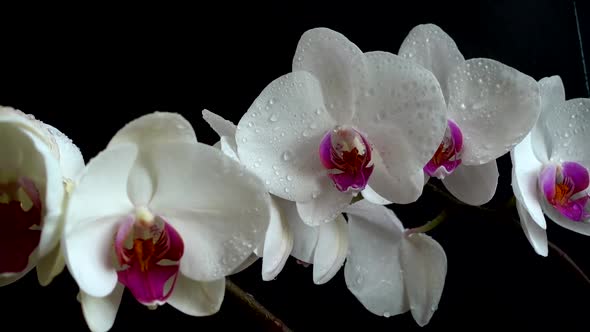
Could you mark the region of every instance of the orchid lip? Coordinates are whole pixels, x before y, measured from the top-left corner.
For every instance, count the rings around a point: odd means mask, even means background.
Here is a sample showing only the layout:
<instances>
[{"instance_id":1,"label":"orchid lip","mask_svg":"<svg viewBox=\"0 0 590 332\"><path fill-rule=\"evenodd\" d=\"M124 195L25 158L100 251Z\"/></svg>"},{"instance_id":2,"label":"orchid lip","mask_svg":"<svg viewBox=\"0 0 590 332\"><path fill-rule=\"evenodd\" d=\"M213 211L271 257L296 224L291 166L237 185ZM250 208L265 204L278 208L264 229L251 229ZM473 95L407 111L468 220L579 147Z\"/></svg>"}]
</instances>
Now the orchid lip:
<instances>
[{"instance_id":1,"label":"orchid lip","mask_svg":"<svg viewBox=\"0 0 590 332\"><path fill-rule=\"evenodd\" d=\"M148 306L160 305L166 302L173 290L179 271L180 260L184 251L184 243L178 232L161 217L153 214L145 208L138 208L135 216L128 216L121 222L114 241L114 250L116 261L118 280L129 289L136 299L141 303Z\"/></svg>"},{"instance_id":2,"label":"orchid lip","mask_svg":"<svg viewBox=\"0 0 590 332\"><path fill-rule=\"evenodd\" d=\"M448 119L447 126L443 140L439 146L431 160L424 166L424 171L430 176L442 179L451 174L461 163L461 156L463 145L463 138L461 130L456 123Z\"/></svg>"},{"instance_id":3,"label":"orchid lip","mask_svg":"<svg viewBox=\"0 0 590 332\"><path fill-rule=\"evenodd\" d=\"M372 159L372 148L365 136L355 129L349 126L336 126L335 128L327 132L320 143L319 150L320 159L324 167L328 170L327 174L333 182L338 190L342 192L346 192L350 191L357 192L364 189L373 170L374 166Z\"/></svg>"},{"instance_id":4,"label":"orchid lip","mask_svg":"<svg viewBox=\"0 0 590 332\"><path fill-rule=\"evenodd\" d=\"M564 162L560 164L550 164L544 167L539 176L539 186L548 203L552 205L557 211L570 220L578 222L582 222L590 218L590 214L587 209L588 203L590 199L590 195L587 190L590 183L589 171L585 167L578 163L574 162Z\"/></svg>"},{"instance_id":5,"label":"orchid lip","mask_svg":"<svg viewBox=\"0 0 590 332\"><path fill-rule=\"evenodd\" d=\"M25 177L21 177L16 182L12 182L5 184L0 184L0 213L3 228L0 234L0 264L0 274L8 275L18 273L24 271L29 264L30 257L38 246L40 241L42 216L42 204L39 192L33 181Z\"/></svg>"}]
</instances>

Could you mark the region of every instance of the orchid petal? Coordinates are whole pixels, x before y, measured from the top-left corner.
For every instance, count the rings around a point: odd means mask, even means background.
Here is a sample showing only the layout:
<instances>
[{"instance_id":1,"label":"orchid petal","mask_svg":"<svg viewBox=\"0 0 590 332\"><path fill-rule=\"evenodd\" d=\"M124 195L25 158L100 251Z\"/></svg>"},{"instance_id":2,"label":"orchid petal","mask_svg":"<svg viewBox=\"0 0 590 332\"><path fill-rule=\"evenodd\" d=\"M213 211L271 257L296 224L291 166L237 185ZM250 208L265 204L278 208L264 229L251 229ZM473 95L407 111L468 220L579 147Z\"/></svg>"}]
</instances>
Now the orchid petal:
<instances>
[{"instance_id":1,"label":"orchid petal","mask_svg":"<svg viewBox=\"0 0 590 332\"><path fill-rule=\"evenodd\" d=\"M88 326L91 331L96 332L109 331L112 327L115 320L122 297L124 289L124 285L118 284L111 293L104 297L93 297L80 290L80 300L84 317Z\"/></svg>"},{"instance_id":2,"label":"orchid petal","mask_svg":"<svg viewBox=\"0 0 590 332\"><path fill-rule=\"evenodd\" d=\"M230 273L242 263L259 243L268 226L269 216L269 196L263 189L264 187L259 179L215 148L199 143L175 143L153 145L150 156L154 157L149 163L156 180L156 191L150 203L150 208L172 225L186 241L184 254L180 263L180 272L192 280L207 281L217 280Z\"/></svg>"},{"instance_id":3,"label":"orchid petal","mask_svg":"<svg viewBox=\"0 0 590 332\"><path fill-rule=\"evenodd\" d=\"M413 28L403 42L399 51L399 56L414 61L432 72L440 83L442 91L446 101L448 101L448 79L452 71L465 60L453 39L439 27L433 24L422 24Z\"/></svg>"},{"instance_id":4,"label":"orchid petal","mask_svg":"<svg viewBox=\"0 0 590 332\"><path fill-rule=\"evenodd\" d=\"M414 201L422 190L421 180L416 183L407 183L408 178L414 177L432 157L443 138L447 125L445 114L446 107L440 87L434 75L422 67L410 61L386 52L366 52L366 61L369 71L369 82L359 100L358 108L364 111L356 114L355 119L357 125L374 147L374 155L379 155L385 167L380 171L377 163L368 184L380 195L390 201L397 203L408 203ZM400 197L400 192L407 191L419 193L415 195L407 195ZM377 182L374 178L379 171L383 174ZM409 189L407 186L420 185ZM379 187L374 184L381 181Z\"/></svg>"},{"instance_id":5,"label":"orchid petal","mask_svg":"<svg viewBox=\"0 0 590 332\"><path fill-rule=\"evenodd\" d=\"M489 202L495 194L498 183L499 172L495 160L485 164L469 166L465 165L461 165L455 169L456 170L442 180L443 184L451 194L466 204L478 206Z\"/></svg>"},{"instance_id":6,"label":"orchid petal","mask_svg":"<svg viewBox=\"0 0 590 332\"><path fill-rule=\"evenodd\" d=\"M266 234L264 243L262 269L262 276L263 280L268 281L274 279L280 272L283 268L293 248L293 237L289 229L289 225L286 220L282 217L280 208L275 199L271 198L270 221Z\"/></svg>"},{"instance_id":7,"label":"orchid petal","mask_svg":"<svg viewBox=\"0 0 590 332\"><path fill-rule=\"evenodd\" d=\"M310 73L320 81L321 91L325 99L325 103L328 107L328 113L339 123L348 123L354 112L353 107L366 70L361 50L343 35L327 28L315 28L305 32L299 41L293 61L292 71L305 71Z\"/></svg>"},{"instance_id":8,"label":"orchid petal","mask_svg":"<svg viewBox=\"0 0 590 332\"><path fill-rule=\"evenodd\" d=\"M235 137L237 127L231 121L227 120L216 114L205 109L202 112L203 118L218 135L220 137L226 136L229 137Z\"/></svg>"},{"instance_id":9,"label":"orchid petal","mask_svg":"<svg viewBox=\"0 0 590 332\"><path fill-rule=\"evenodd\" d=\"M440 244L426 234L420 233L415 233L406 237L405 241L402 241L401 254L401 261L404 268L404 279L411 310L413 316L417 324L421 326L428 324L437 307L441 297L444 286L447 269L447 259L444 251Z\"/></svg>"},{"instance_id":10,"label":"orchid petal","mask_svg":"<svg viewBox=\"0 0 590 332\"><path fill-rule=\"evenodd\" d=\"M290 255L297 259L307 263L313 263L315 249L318 242L320 228L308 226L301 219L295 203L285 200L279 198L273 197L281 212L281 216L287 223L289 227L289 230L293 237L293 247Z\"/></svg>"},{"instance_id":11,"label":"orchid petal","mask_svg":"<svg viewBox=\"0 0 590 332\"><path fill-rule=\"evenodd\" d=\"M309 73L300 71L287 74L270 83L262 92L240 121L236 135L239 158L247 168L263 179L269 192L282 198L294 201L307 201L313 198L312 193L320 192L322 181L328 176L320 161L319 152L320 141L327 131L332 129L336 123L325 109L319 80Z\"/></svg>"},{"instance_id":12,"label":"orchid petal","mask_svg":"<svg viewBox=\"0 0 590 332\"><path fill-rule=\"evenodd\" d=\"M231 275L241 272L249 267L256 262L256 261L261 258L255 253L253 253L249 255L247 259L230 273Z\"/></svg>"},{"instance_id":13,"label":"orchid petal","mask_svg":"<svg viewBox=\"0 0 590 332\"><path fill-rule=\"evenodd\" d=\"M363 197L363 198L372 203L380 205L386 205L391 204L393 203L389 201L382 197L373 190L370 186L366 186L364 190L361 192Z\"/></svg>"},{"instance_id":14,"label":"orchid petal","mask_svg":"<svg viewBox=\"0 0 590 332\"><path fill-rule=\"evenodd\" d=\"M225 278L208 282L204 282L192 280L182 275L179 275L173 292L167 302L172 306L183 313L192 316L208 316L217 313L221 306L225 292Z\"/></svg>"},{"instance_id":15,"label":"orchid petal","mask_svg":"<svg viewBox=\"0 0 590 332\"><path fill-rule=\"evenodd\" d=\"M321 188L315 198L306 202L297 202L297 209L302 220L307 224L311 226L316 226L334 220L349 204L353 196L351 192L341 192L337 190L332 181L327 176L325 179L321 181Z\"/></svg>"},{"instance_id":16,"label":"orchid petal","mask_svg":"<svg viewBox=\"0 0 590 332\"><path fill-rule=\"evenodd\" d=\"M187 142L191 143L197 141L196 135L190 123L183 117L179 114L164 112L155 112L140 117L130 122L117 132L108 144L108 148L121 144L136 144L140 150L147 149L154 143L175 142Z\"/></svg>"},{"instance_id":17,"label":"orchid petal","mask_svg":"<svg viewBox=\"0 0 590 332\"><path fill-rule=\"evenodd\" d=\"M46 128L50 135L52 135L58 147L59 153L59 162L63 177L67 179L76 180L81 173L84 167L84 159L78 147L64 134L56 128L50 125L43 123L42 125Z\"/></svg>"},{"instance_id":18,"label":"orchid petal","mask_svg":"<svg viewBox=\"0 0 590 332\"><path fill-rule=\"evenodd\" d=\"M448 83L449 88L448 115L459 127L463 134L464 147L461 162L465 165L479 165L487 163L501 156L510 150L523 139L533 127L540 113L540 107L539 86L534 79L510 67L491 59L471 59L466 61L456 69L450 77Z\"/></svg>"},{"instance_id":19,"label":"orchid petal","mask_svg":"<svg viewBox=\"0 0 590 332\"><path fill-rule=\"evenodd\" d=\"M414 173L409 176L398 177L391 174L384 164L378 152L374 150L372 157L375 167L368 184L376 193L384 199L390 202L389 198L394 197L391 201L400 204L405 204L414 202L419 198L423 191L425 176L422 168L418 168L414 170ZM387 199L382 196L388 196Z\"/></svg>"},{"instance_id":20,"label":"orchid petal","mask_svg":"<svg viewBox=\"0 0 590 332\"><path fill-rule=\"evenodd\" d=\"M96 297L104 297L112 291L117 282L117 275L112 260L111 253L113 242L113 237L117 230L117 225L123 218L133 212L133 206L127 195L127 179L137 156L137 148L132 145L123 144L114 148L103 151L90 161L81 176L78 184L71 196L65 216L64 234L62 241L66 263L70 272L82 291Z\"/></svg>"},{"instance_id":21,"label":"orchid petal","mask_svg":"<svg viewBox=\"0 0 590 332\"><path fill-rule=\"evenodd\" d=\"M65 266L65 261L61 249L61 245L57 245L45 256L40 258L38 262L36 267L38 279L40 285L45 286L49 285L54 278L62 272Z\"/></svg>"},{"instance_id":22,"label":"orchid petal","mask_svg":"<svg viewBox=\"0 0 590 332\"><path fill-rule=\"evenodd\" d=\"M562 214L544 199L543 198L542 203L543 210L548 217L560 226L577 233L585 235L590 236L590 220L586 219L585 221L574 221L567 217Z\"/></svg>"},{"instance_id":23,"label":"orchid petal","mask_svg":"<svg viewBox=\"0 0 590 332\"><path fill-rule=\"evenodd\" d=\"M555 124L547 121L552 120L550 115L556 111L565 101L565 90L562 82L560 76L552 76L541 79L539 83L541 102L541 112L536 124L532 131L532 142L534 152L538 160L544 163L548 162L553 149L553 145L560 143L558 139L551 137L554 132L553 128ZM559 129L564 130L567 128L560 128Z\"/></svg>"},{"instance_id":24,"label":"orchid petal","mask_svg":"<svg viewBox=\"0 0 590 332\"><path fill-rule=\"evenodd\" d=\"M234 139L227 136L222 136L220 139L220 145L219 147L224 154L234 160L238 162L239 162L239 158L237 152L237 147Z\"/></svg>"},{"instance_id":25,"label":"orchid petal","mask_svg":"<svg viewBox=\"0 0 590 332\"><path fill-rule=\"evenodd\" d=\"M548 254L548 244L547 235L545 229L539 226L537 222L533 218L525 206L518 201L517 200L516 206L518 214L520 219L520 223L522 227L526 237L532 246L536 253L542 256L546 257Z\"/></svg>"},{"instance_id":26,"label":"orchid petal","mask_svg":"<svg viewBox=\"0 0 590 332\"><path fill-rule=\"evenodd\" d=\"M543 199L538 188L539 175L543 166L536 158L532 144L532 137L529 133L521 143L517 144L511 152L511 156L513 165L512 184L514 195L523 206L540 228L546 229L546 221L540 204L538 199Z\"/></svg>"},{"instance_id":27,"label":"orchid petal","mask_svg":"<svg viewBox=\"0 0 590 332\"><path fill-rule=\"evenodd\" d=\"M403 236L403 226L392 211L382 206L372 204L364 201L360 201L347 208L349 233L349 245L350 249L344 271L346 284L349 289L362 304L372 313L388 317L406 312L410 309L406 294L402 272L400 248Z\"/></svg>"},{"instance_id":28,"label":"orchid petal","mask_svg":"<svg viewBox=\"0 0 590 332\"><path fill-rule=\"evenodd\" d=\"M334 221L323 225L319 226L319 235L317 245L315 249L313 264L313 279L315 284L320 285L325 283L333 278L343 264L346 258L348 247L348 236L347 223L341 213Z\"/></svg>"}]
</instances>

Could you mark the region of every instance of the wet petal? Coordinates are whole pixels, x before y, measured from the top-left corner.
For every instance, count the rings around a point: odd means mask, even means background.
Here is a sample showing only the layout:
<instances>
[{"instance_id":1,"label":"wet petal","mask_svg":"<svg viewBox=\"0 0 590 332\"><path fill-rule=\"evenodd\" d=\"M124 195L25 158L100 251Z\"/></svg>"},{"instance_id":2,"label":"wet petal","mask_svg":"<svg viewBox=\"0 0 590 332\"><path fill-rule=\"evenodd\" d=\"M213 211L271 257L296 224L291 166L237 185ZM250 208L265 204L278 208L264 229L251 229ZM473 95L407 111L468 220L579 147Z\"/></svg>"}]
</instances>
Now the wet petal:
<instances>
[{"instance_id":1,"label":"wet petal","mask_svg":"<svg viewBox=\"0 0 590 332\"><path fill-rule=\"evenodd\" d=\"M389 201L382 197L373 190L370 186L366 186L362 193L363 198L372 203L382 205L386 205L391 204L393 203Z\"/></svg>"},{"instance_id":2,"label":"wet petal","mask_svg":"<svg viewBox=\"0 0 590 332\"><path fill-rule=\"evenodd\" d=\"M306 71L312 74L320 81L321 91L325 99L325 103L328 107L328 113L339 123L347 124L354 113L354 104L366 70L363 60L363 54L360 49L343 35L335 31L325 28L315 28L305 32L299 41L293 61L293 71Z\"/></svg>"},{"instance_id":3,"label":"wet petal","mask_svg":"<svg viewBox=\"0 0 590 332\"><path fill-rule=\"evenodd\" d=\"M417 168L412 175L403 177L392 175L383 163L378 152L374 150L373 159L375 167L368 184L373 190L386 200L390 201L390 198L393 197L392 202L400 204L406 204L414 202L421 196L424 185L424 173L422 168Z\"/></svg>"},{"instance_id":4,"label":"wet petal","mask_svg":"<svg viewBox=\"0 0 590 332\"><path fill-rule=\"evenodd\" d=\"M231 138L235 137L237 127L231 122L212 112L208 110L204 109L202 113L203 118L217 134L221 137L226 136Z\"/></svg>"},{"instance_id":5,"label":"wet petal","mask_svg":"<svg viewBox=\"0 0 590 332\"><path fill-rule=\"evenodd\" d=\"M512 185L515 196L526 209L532 218L542 230L546 228L546 221L539 201L542 197L540 195L538 181L540 172L542 168L542 164L537 159L534 154L531 140L531 136L529 133L522 142L515 146L511 153L513 168Z\"/></svg>"},{"instance_id":6,"label":"wet petal","mask_svg":"<svg viewBox=\"0 0 590 332\"><path fill-rule=\"evenodd\" d=\"M446 108L443 96L438 83L433 74L422 67L410 61L386 52L366 52L366 60L369 70L369 82L359 100L358 108L364 110L355 115L356 126L367 136L367 140L373 144L373 159L381 158L385 167L380 170L375 159L375 168L368 183L380 195L386 199L395 203L408 203L414 201L422 190L422 186L409 188L407 179L415 176L431 158L441 142L447 126L445 114ZM411 191L411 195L403 195L403 191ZM380 177L379 181L375 181L376 176ZM380 182L379 187L373 184ZM417 191L418 195L413 194Z\"/></svg>"},{"instance_id":7,"label":"wet petal","mask_svg":"<svg viewBox=\"0 0 590 332\"><path fill-rule=\"evenodd\" d=\"M544 163L548 162L553 149L553 144L560 144L559 139L552 137L556 131L553 129L554 123L546 121L553 117L550 115L565 102L565 90L562 82L560 76L552 76L541 79L539 83L541 102L541 112L536 124L532 131L532 142L534 153L539 160ZM562 130L566 128L560 128L557 130Z\"/></svg>"},{"instance_id":8,"label":"wet petal","mask_svg":"<svg viewBox=\"0 0 590 332\"><path fill-rule=\"evenodd\" d=\"M42 124L53 137L58 146L60 167L62 172L62 176L67 179L76 180L81 173L85 165L83 157L78 147L64 134L56 128L50 125L44 123Z\"/></svg>"},{"instance_id":9,"label":"wet petal","mask_svg":"<svg viewBox=\"0 0 590 332\"><path fill-rule=\"evenodd\" d=\"M353 196L352 192L342 192L336 189L334 185L327 176L323 181L321 189L312 200L305 202L296 202L297 208L302 221L311 226L316 226L334 220L349 204Z\"/></svg>"},{"instance_id":10,"label":"wet petal","mask_svg":"<svg viewBox=\"0 0 590 332\"><path fill-rule=\"evenodd\" d=\"M173 143L153 145L151 155L158 157L150 161L153 168L151 172L156 176L156 191L149 207L164 218L185 240L185 252L180 265L180 272L193 280L208 281L217 280L230 273L242 263L262 240L269 223L269 196L258 178L215 148L202 144Z\"/></svg>"},{"instance_id":11,"label":"wet petal","mask_svg":"<svg viewBox=\"0 0 590 332\"><path fill-rule=\"evenodd\" d=\"M313 275L314 283L319 285L327 282L333 278L345 261L348 248L348 234L346 221L341 214L332 222L319 226L319 235L317 245L315 249L313 264Z\"/></svg>"},{"instance_id":12,"label":"wet petal","mask_svg":"<svg viewBox=\"0 0 590 332\"><path fill-rule=\"evenodd\" d=\"M244 165L262 179L270 193L285 199L296 201L307 201L313 198L311 194L320 190L322 180L327 177L326 172L321 163L318 152L321 139L327 131L332 129L337 124L325 109L320 82L308 72L292 72L277 79L268 85L241 119L236 134L239 158Z\"/></svg>"},{"instance_id":13,"label":"wet petal","mask_svg":"<svg viewBox=\"0 0 590 332\"><path fill-rule=\"evenodd\" d=\"M398 53L401 57L414 61L432 72L440 83L446 101L449 96L447 84L451 73L455 68L465 60L453 39L440 28L433 24L423 24L413 28L403 42Z\"/></svg>"},{"instance_id":14,"label":"wet petal","mask_svg":"<svg viewBox=\"0 0 590 332\"><path fill-rule=\"evenodd\" d=\"M309 226L301 219L295 203L285 200L275 198L277 204L280 208L283 219L287 221L290 232L293 237L293 247L291 253L292 256L301 261L308 263L313 263L315 250L318 241L320 228Z\"/></svg>"},{"instance_id":15,"label":"wet petal","mask_svg":"<svg viewBox=\"0 0 590 332\"><path fill-rule=\"evenodd\" d=\"M540 113L540 107L539 86L534 79L508 66L490 59L471 59L466 61L453 72L449 79L449 89L448 114L449 118L456 122L463 134L464 140L464 151L462 157L463 165L478 165L487 163L501 156L509 151L525 137L533 127Z\"/></svg>"},{"instance_id":16,"label":"wet petal","mask_svg":"<svg viewBox=\"0 0 590 332\"><path fill-rule=\"evenodd\" d=\"M490 201L495 194L498 183L499 172L495 160L485 164L472 166L462 165L456 168L454 172L447 176L442 181L447 190L457 198L465 203L476 206L484 204Z\"/></svg>"},{"instance_id":17,"label":"wet petal","mask_svg":"<svg viewBox=\"0 0 590 332\"><path fill-rule=\"evenodd\" d=\"M60 245L56 245L53 250L43 257L39 259L36 269L38 278L40 285L45 286L49 285L54 278L62 272L65 266L65 261L61 249Z\"/></svg>"},{"instance_id":18,"label":"wet petal","mask_svg":"<svg viewBox=\"0 0 590 332\"><path fill-rule=\"evenodd\" d=\"M547 256L548 252L548 244L546 231L541 227L538 224L533 218L525 206L518 201L516 204L517 211L520 219L520 223L522 227L526 237L532 246L536 253L542 256Z\"/></svg>"},{"instance_id":19,"label":"wet petal","mask_svg":"<svg viewBox=\"0 0 590 332\"><path fill-rule=\"evenodd\" d=\"M421 326L427 325L437 308L441 297L444 286L447 269L447 259L444 251L440 244L426 234L420 233L408 235L402 243L401 256L401 261L404 268L404 280L412 314L417 324Z\"/></svg>"},{"instance_id":20,"label":"wet petal","mask_svg":"<svg viewBox=\"0 0 590 332\"><path fill-rule=\"evenodd\" d=\"M110 148L120 144L136 144L140 150L147 149L154 143L177 142L186 142L191 143L197 141L196 135L190 123L183 117L179 114L164 112L155 112L140 117L130 122L117 132L117 133L110 141L108 147Z\"/></svg>"},{"instance_id":21,"label":"wet petal","mask_svg":"<svg viewBox=\"0 0 590 332\"><path fill-rule=\"evenodd\" d=\"M280 272L284 266L293 248L293 236L290 231L288 222L283 218L281 209L275 199L271 198L270 222L266 232L263 252L262 275L263 280L268 281L274 279Z\"/></svg>"},{"instance_id":22,"label":"wet petal","mask_svg":"<svg viewBox=\"0 0 590 332\"><path fill-rule=\"evenodd\" d=\"M108 331L112 328L122 297L124 289L124 285L118 284L110 294L104 297L94 297L89 295L82 291L80 291L80 300L84 317L88 326L91 331L96 332Z\"/></svg>"},{"instance_id":23,"label":"wet petal","mask_svg":"<svg viewBox=\"0 0 590 332\"><path fill-rule=\"evenodd\" d=\"M403 226L392 211L383 206L375 205L364 201L360 201L347 208L349 232L349 246L350 250L345 267L345 279L348 288L363 305L372 313L388 317L405 312L410 309L406 294L402 272L400 247L403 235Z\"/></svg>"},{"instance_id":24,"label":"wet petal","mask_svg":"<svg viewBox=\"0 0 590 332\"><path fill-rule=\"evenodd\" d=\"M218 312L221 306L225 292L225 278L208 282L204 282L192 280L182 275L179 275L174 291L168 301L169 304L183 313L192 316L206 316L214 314Z\"/></svg>"}]
</instances>

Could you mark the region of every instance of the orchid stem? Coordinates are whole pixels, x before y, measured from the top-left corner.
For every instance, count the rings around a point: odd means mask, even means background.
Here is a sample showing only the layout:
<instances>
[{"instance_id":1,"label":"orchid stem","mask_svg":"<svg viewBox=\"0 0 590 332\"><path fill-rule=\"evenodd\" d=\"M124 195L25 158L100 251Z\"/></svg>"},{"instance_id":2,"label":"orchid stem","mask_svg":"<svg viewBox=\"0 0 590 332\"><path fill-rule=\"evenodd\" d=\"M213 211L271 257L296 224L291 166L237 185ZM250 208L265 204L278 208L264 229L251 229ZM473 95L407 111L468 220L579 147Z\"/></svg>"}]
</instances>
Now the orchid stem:
<instances>
[{"instance_id":1,"label":"orchid stem","mask_svg":"<svg viewBox=\"0 0 590 332\"><path fill-rule=\"evenodd\" d=\"M406 232L407 235L415 233L424 233L429 231L435 228L436 227L447 218L448 214L447 210L442 210L438 216L433 219L422 226L410 229L409 228Z\"/></svg>"},{"instance_id":2,"label":"orchid stem","mask_svg":"<svg viewBox=\"0 0 590 332\"><path fill-rule=\"evenodd\" d=\"M259 317L265 322L265 331L274 331L291 332L292 330L288 327L284 323L261 304L250 294L246 292L228 278L226 278L226 291L234 297L240 302L244 304Z\"/></svg>"},{"instance_id":3,"label":"orchid stem","mask_svg":"<svg viewBox=\"0 0 590 332\"><path fill-rule=\"evenodd\" d=\"M589 284L590 284L590 279L583 271L575 262L574 260L555 244L549 241L548 242L549 247L558 253L561 258L562 258L572 266L585 281Z\"/></svg>"}]
</instances>

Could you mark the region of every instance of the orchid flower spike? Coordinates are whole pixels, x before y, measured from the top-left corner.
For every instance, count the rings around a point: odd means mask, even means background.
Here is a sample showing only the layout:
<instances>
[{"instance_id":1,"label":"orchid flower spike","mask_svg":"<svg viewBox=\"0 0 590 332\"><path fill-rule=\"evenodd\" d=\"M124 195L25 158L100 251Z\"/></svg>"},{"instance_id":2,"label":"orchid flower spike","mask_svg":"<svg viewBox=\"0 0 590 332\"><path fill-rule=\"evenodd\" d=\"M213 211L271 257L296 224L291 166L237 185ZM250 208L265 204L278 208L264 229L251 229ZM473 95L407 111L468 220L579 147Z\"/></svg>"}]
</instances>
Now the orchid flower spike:
<instances>
[{"instance_id":1,"label":"orchid flower spike","mask_svg":"<svg viewBox=\"0 0 590 332\"><path fill-rule=\"evenodd\" d=\"M263 179L269 192L281 198L295 202L302 220L311 226L335 220L358 192L372 202L412 203L421 195L424 182L422 169L435 152L444 134L446 123L444 99L439 84L433 74L413 62L386 52L371 52L363 54L359 48L340 33L324 28L317 28L305 32L299 42L293 62L293 71L275 80L268 85L241 119L236 132L237 152L242 163Z\"/></svg>"},{"instance_id":2,"label":"orchid flower spike","mask_svg":"<svg viewBox=\"0 0 590 332\"><path fill-rule=\"evenodd\" d=\"M374 314L389 317L410 311L416 323L422 326L428 324L438 306L444 286L447 269L447 259L444 251L440 244L424 233L407 232L400 221L393 212L384 206L372 204L366 201L359 201L346 208L348 219L350 248L344 270L346 283L349 289L362 304Z\"/></svg>"},{"instance_id":3,"label":"orchid flower spike","mask_svg":"<svg viewBox=\"0 0 590 332\"><path fill-rule=\"evenodd\" d=\"M63 244L67 266L80 289L80 298L84 315L91 331L105 331L112 327L124 288L128 289L138 302L152 308L168 303L185 314L196 316L210 315L218 311L224 296L225 277L245 261L256 246L261 242L269 221L269 196L258 178L215 148L199 143L190 124L178 114L166 113L153 113L130 122L113 137L106 149L88 163L72 196L67 210Z\"/></svg>"},{"instance_id":4,"label":"orchid flower spike","mask_svg":"<svg viewBox=\"0 0 590 332\"><path fill-rule=\"evenodd\" d=\"M347 226L346 222L342 215L338 216L335 222L320 225L316 227L309 226L301 220L294 202L288 201L276 196L271 195L272 206L270 223L266 233L265 240L262 248L256 248L251 261L247 262L240 270L247 267L253 263L260 254L263 258L262 269L262 280L272 280L280 273L289 255L305 263L313 264L313 279L316 284L322 284L330 280L338 271L344 262L348 245ZM203 110L203 118L220 137L219 147L225 154L239 161L236 146L235 136L236 128L234 124L209 111Z\"/></svg>"},{"instance_id":5,"label":"orchid flower spike","mask_svg":"<svg viewBox=\"0 0 590 332\"><path fill-rule=\"evenodd\" d=\"M82 155L76 146L59 130L17 110L6 107L0 107L0 181L0 218L3 228L0 234L0 286L7 285L21 278L32 269L37 267L37 276L41 285L48 285L53 278L63 270L64 263L59 246L59 240L63 223L63 211L70 192L74 185L78 175L84 166Z\"/></svg>"},{"instance_id":6,"label":"orchid flower spike","mask_svg":"<svg viewBox=\"0 0 590 332\"><path fill-rule=\"evenodd\" d=\"M446 103L448 120L445 134L438 148L424 168L426 176L440 178L447 190L460 200L471 205L481 205L490 201L495 193L499 175L495 160L513 148L517 143L521 142L534 125L540 113L540 101L538 84L534 79L518 71L495 60L480 58L465 60L454 41L438 26L431 24L417 25L408 35L402 44L399 51L400 56L418 63L432 72L438 80L442 89Z\"/></svg>"},{"instance_id":7,"label":"orchid flower spike","mask_svg":"<svg viewBox=\"0 0 590 332\"><path fill-rule=\"evenodd\" d=\"M545 214L556 223L565 228L584 235L590 235L590 175L590 150L587 145L590 140L590 99L581 98L566 101L564 86L558 75L540 80L542 112L533 130L523 141L514 148L511 154L513 166L512 185L517 202L517 208L522 226L526 236L536 252L544 257L548 254Z\"/></svg>"}]
</instances>

